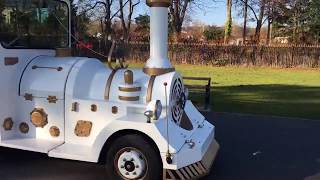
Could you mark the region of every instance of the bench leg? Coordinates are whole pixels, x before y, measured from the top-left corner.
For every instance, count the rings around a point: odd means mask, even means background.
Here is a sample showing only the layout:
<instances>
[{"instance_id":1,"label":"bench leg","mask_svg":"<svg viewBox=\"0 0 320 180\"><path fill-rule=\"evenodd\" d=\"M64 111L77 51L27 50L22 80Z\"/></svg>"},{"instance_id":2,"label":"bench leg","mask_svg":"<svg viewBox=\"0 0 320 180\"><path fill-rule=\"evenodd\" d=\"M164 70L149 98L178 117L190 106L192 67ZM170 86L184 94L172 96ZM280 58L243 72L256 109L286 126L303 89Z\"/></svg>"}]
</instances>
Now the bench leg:
<instances>
[{"instance_id":1,"label":"bench leg","mask_svg":"<svg viewBox=\"0 0 320 180\"><path fill-rule=\"evenodd\" d=\"M206 89L205 104L205 110L209 110L210 109L210 105L211 91L210 87L207 87Z\"/></svg>"}]
</instances>

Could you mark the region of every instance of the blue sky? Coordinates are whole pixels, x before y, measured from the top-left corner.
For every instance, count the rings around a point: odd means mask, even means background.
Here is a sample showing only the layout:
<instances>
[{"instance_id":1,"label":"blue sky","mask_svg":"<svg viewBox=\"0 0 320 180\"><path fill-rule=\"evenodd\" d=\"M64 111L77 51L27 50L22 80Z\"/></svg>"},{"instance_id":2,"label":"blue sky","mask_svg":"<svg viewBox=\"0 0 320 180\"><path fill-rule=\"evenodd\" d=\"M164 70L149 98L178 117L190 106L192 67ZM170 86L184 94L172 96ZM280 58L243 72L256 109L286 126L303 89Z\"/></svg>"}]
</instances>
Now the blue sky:
<instances>
[{"instance_id":1,"label":"blue sky","mask_svg":"<svg viewBox=\"0 0 320 180\"><path fill-rule=\"evenodd\" d=\"M203 10L197 10L193 12L192 13L192 20L195 22L202 22L208 25L215 25L222 26L225 24L226 16L226 0L204 0L202 1L206 2L208 7L211 7ZM146 0L142 0L143 3L137 7L138 9L135 14L136 17L140 14L144 14L148 13L148 9L149 9L144 2ZM233 16L233 20L236 24L237 22L237 18L234 14ZM75 3L79 1L75 0Z\"/></svg>"},{"instance_id":2,"label":"blue sky","mask_svg":"<svg viewBox=\"0 0 320 180\"><path fill-rule=\"evenodd\" d=\"M202 11L198 10L192 13L192 20L195 21L202 22L208 25L220 25L218 26L224 25L226 17L226 0L218 0L218 1L214 3L210 2L212 0L205 0L209 3L211 3L207 5L210 6L210 10L209 8ZM141 6L138 11L137 14L144 14L149 11L147 6Z\"/></svg>"},{"instance_id":3,"label":"blue sky","mask_svg":"<svg viewBox=\"0 0 320 180\"><path fill-rule=\"evenodd\" d=\"M208 9L204 11L199 11L194 13L195 18L194 16L193 20L196 20L204 22L205 24L212 25L220 25L218 26L224 25L226 18L226 4L225 0L222 1L218 2L217 2L212 5L213 7L212 9Z\"/></svg>"}]
</instances>

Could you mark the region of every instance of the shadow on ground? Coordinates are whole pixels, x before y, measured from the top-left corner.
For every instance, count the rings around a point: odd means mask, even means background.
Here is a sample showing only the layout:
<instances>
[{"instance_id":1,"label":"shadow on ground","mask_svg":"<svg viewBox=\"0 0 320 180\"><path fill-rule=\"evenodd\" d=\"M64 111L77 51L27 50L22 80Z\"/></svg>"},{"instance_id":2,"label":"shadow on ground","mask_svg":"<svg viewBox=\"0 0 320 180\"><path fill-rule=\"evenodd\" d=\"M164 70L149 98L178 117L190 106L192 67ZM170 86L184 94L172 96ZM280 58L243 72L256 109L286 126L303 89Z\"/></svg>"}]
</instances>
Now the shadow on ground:
<instances>
[{"instance_id":1,"label":"shadow on ground","mask_svg":"<svg viewBox=\"0 0 320 180\"><path fill-rule=\"evenodd\" d=\"M216 112L226 112L241 113L265 115L270 115L288 117L295 117L313 119L320 119L320 87L297 86L291 85L243 85L239 86L213 86L211 94L211 109ZM203 96L194 94L191 94L191 99L198 103L202 103Z\"/></svg>"}]
</instances>

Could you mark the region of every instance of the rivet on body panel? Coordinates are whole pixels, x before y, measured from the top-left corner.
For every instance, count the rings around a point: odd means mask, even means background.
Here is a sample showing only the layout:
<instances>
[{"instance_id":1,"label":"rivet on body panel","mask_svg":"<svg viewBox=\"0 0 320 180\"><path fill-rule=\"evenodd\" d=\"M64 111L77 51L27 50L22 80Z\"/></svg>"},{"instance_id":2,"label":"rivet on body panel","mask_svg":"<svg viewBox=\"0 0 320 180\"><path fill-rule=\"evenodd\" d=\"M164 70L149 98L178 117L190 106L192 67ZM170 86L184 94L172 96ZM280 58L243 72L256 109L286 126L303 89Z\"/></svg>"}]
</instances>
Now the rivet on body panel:
<instances>
[{"instance_id":1,"label":"rivet on body panel","mask_svg":"<svg viewBox=\"0 0 320 180\"><path fill-rule=\"evenodd\" d=\"M7 118L4 120L3 127L5 131L9 131L12 130L14 122L13 124L13 122L12 118Z\"/></svg>"},{"instance_id":2,"label":"rivet on body panel","mask_svg":"<svg viewBox=\"0 0 320 180\"><path fill-rule=\"evenodd\" d=\"M91 107L91 111L93 112L97 112L98 107L96 106L98 105L92 104Z\"/></svg>"},{"instance_id":3,"label":"rivet on body panel","mask_svg":"<svg viewBox=\"0 0 320 180\"><path fill-rule=\"evenodd\" d=\"M21 133L26 134L29 132L29 125L27 123L23 122L22 122L19 127Z\"/></svg>"},{"instance_id":4,"label":"rivet on body panel","mask_svg":"<svg viewBox=\"0 0 320 180\"><path fill-rule=\"evenodd\" d=\"M117 114L118 112L118 107L117 106L113 106L112 108L112 112L113 114Z\"/></svg>"},{"instance_id":5,"label":"rivet on body panel","mask_svg":"<svg viewBox=\"0 0 320 180\"><path fill-rule=\"evenodd\" d=\"M51 136L54 137L59 137L60 135L60 129L58 127L54 126L52 126L49 131Z\"/></svg>"}]
</instances>

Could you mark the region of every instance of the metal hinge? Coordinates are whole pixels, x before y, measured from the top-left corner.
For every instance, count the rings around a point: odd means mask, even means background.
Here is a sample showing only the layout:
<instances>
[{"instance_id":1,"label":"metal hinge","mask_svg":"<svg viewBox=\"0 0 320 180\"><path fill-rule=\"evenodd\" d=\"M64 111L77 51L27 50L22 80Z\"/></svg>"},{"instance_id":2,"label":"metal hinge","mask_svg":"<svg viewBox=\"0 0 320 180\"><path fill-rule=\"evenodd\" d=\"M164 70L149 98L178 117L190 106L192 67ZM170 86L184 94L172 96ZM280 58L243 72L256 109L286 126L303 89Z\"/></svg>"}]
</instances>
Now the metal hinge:
<instances>
[{"instance_id":1,"label":"metal hinge","mask_svg":"<svg viewBox=\"0 0 320 180\"><path fill-rule=\"evenodd\" d=\"M26 93L24 96L25 100L28 101L33 101L33 95L31 94Z\"/></svg>"},{"instance_id":2,"label":"metal hinge","mask_svg":"<svg viewBox=\"0 0 320 180\"><path fill-rule=\"evenodd\" d=\"M15 65L19 62L19 58L17 57L5 57L4 60L5 66L11 66Z\"/></svg>"},{"instance_id":3,"label":"metal hinge","mask_svg":"<svg viewBox=\"0 0 320 180\"><path fill-rule=\"evenodd\" d=\"M72 107L71 111L76 112L78 111L79 107L79 103L78 102L74 102L73 104L72 102Z\"/></svg>"},{"instance_id":4,"label":"metal hinge","mask_svg":"<svg viewBox=\"0 0 320 180\"><path fill-rule=\"evenodd\" d=\"M49 103L56 103L58 100L56 96L48 96L48 98L47 99Z\"/></svg>"}]
</instances>

